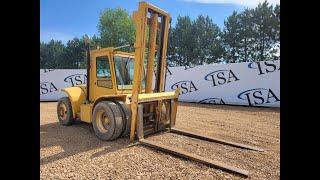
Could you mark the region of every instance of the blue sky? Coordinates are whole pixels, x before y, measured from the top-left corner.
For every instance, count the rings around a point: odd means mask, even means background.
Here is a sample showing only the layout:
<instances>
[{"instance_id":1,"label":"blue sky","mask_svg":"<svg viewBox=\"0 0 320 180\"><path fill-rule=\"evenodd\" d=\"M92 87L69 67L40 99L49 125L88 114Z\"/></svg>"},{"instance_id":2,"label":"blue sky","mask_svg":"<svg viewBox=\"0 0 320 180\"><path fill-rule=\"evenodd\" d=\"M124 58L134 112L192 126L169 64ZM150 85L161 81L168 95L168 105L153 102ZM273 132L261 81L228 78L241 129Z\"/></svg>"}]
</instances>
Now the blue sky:
<instances>
[{"instance_id":1,"label":"blue sky","mask_svg":"<svg viewBox=\"0 0 320 180\"><path fill-rule=\"evenodd\" d=\"M40 0L40 40L46 42L50 41L51 39L60 40L65 43L74 37L81 37L85 34L88 34L91 38L94 34L98 34L97 27L100 13L107 8L113 8L120 7L126 9L129 13L131 15L133 11L137 9L139 0ZM194 20L199 14L207 15L214 20L212 21L222 28L224 20L234 11L242 12L247 7L254 7L263 0L185 0L145 0L169 12L173 19L172 25L176 24L176 19L179 14L180 16L188 15ZM279 0L268 0L272 4L279 3Z\"/></svg>"}]
</instances>

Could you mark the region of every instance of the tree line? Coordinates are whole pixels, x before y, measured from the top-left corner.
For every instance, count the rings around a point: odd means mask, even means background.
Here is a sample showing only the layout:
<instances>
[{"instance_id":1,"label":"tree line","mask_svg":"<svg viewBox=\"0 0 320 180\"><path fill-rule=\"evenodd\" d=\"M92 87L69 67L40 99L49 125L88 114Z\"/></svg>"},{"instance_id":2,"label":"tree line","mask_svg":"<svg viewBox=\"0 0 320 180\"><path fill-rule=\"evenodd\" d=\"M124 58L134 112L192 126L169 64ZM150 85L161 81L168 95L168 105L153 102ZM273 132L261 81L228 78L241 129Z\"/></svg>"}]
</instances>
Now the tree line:
<instances>
[{"instance_id":1,"label":"tree line","mask_svg":"<svg viewBox=\"0 0 320 180\"><path fill-rule=\"evenodd\" d=\"M169 35L169 41L167 55L167 59L169 66L191 66L214 63L226 63L247 62L269 60L280 60L280 5L273 6L266 1L253 8L248 8L240 13L234 11L224 22L224 26L222 29L217 26L209 16L199 15L196 19L192 20L189 16L178 16L176 25L170 28ZM98 28L98 34L90 38L90 46L92 50L98 47L114 47L133 43L135 39L135 28L132 20L127 11L121 8L107 9L102 12L99 19ZM66 45L59 41L52 40L47 43L40 42L40 68L46 69L59 68L63 69L68 68L73 69L86 68L85 36L69 40ZM124 50L133 51L132 47Z\"/></svg>"}]
</instances>

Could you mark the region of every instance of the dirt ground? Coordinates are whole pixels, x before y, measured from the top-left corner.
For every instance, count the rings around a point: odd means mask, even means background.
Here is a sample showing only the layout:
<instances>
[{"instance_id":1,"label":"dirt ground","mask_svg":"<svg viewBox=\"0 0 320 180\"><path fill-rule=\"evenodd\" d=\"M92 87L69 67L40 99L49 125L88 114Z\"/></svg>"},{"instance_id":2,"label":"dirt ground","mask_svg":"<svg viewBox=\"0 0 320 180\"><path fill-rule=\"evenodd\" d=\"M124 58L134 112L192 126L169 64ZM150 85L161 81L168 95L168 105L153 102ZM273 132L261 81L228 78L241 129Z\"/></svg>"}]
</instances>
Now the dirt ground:
<instances>
[{"instance_id":1,"label":"dirt ground","mask_svg":"<svg viewBox=\"0 0 320 180\"><path fill-rule=\"evenodd\" d=\"M77 122L72 126L67 127L59 125L56 113L56 102L40 103L40 169L41 179L193 179L243 179L244 177L213 168L193 161L183 159L139 145L128 147L129 139L123 138L110 142L101 141L95 135L91 125L81 122ZM263 148L265 152L257 152L204 141L170 133L164 133L147 138L163 144L190 152L213 160L217 160L249 171L249 179L280 179L280 109L270 108L255 108L232 106L201 105L192 103L179 103L176 127L194 132Z\"/></svg>"}]
</instances>

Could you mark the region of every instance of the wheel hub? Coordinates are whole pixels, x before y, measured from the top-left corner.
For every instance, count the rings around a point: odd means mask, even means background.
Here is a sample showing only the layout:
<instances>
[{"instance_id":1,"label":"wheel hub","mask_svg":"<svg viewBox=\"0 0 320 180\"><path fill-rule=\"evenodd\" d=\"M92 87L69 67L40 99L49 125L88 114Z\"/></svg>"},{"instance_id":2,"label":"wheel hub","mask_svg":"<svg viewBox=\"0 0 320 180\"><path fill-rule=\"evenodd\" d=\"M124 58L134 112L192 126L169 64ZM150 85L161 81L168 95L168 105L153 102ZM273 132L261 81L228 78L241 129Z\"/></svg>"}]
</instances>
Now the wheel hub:
<instances>
[{"instance_id":1,"label":"wheel hub","mask_svg":"<svg viewBox=\"0 0 320 180\"><path fill-rule=\"evenodd\" d=\"M66 120L67 116L67 108L65 104L61 103L59 107L59 115L61 119L62 120Z\"/></svg>"},{"instance_id":2,"label":"wheel hub","mask_svg":"<svg viewBox=\"0 0 320 180\"><path fill-rule=\"evenodd\" d=\"M108 131L110 127L110 123L111 123L109 119L105 114L103 111L100 111L97 115L97 126L101 132L106 132Z\"/></svg>"}]
</instances>

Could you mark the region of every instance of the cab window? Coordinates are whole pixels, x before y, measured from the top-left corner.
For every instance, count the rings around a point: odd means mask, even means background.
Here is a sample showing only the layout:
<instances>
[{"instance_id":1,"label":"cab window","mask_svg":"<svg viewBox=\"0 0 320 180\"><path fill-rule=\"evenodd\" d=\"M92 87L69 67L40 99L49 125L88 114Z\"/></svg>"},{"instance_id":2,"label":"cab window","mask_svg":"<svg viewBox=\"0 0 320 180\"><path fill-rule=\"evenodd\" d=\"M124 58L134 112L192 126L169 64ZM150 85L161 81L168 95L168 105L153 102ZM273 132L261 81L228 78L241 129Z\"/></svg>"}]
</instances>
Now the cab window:
<instances>
[{"instance_id":1,"label":"cab window","mask_svg":"<svg viewBox=\"0 0 320 180\"><path fill-rule=\"evenodd\" d=\"M119 89L132 89L133 85L134 71L134 58L128 57L114 56L114 61L115 67L116 77L118 88ZM141 85L143 90L145 87L145 73L143 73L142 76L142 81Z\"/></svg>"},{"instance_id":2,"label":"cab window","mask_svg":"<svg viewBox=\"0 0 320 180\"><path fill-rule=\"evenodd\" d=\"M107 56L103 56L101 57L97 57L96 60L96 72L97 82L96 82L98 87L110 88L111 89L113 88L112 83L110 68L110 66L109 61Z\"/></svg>"},{"instance_id":3,"label":"cab window","mask_svg":"<svg viewBox=\"0 0 320 180\"><path fill-rule=\"evenodd\" d=\"M102 57L97 57L96 62L96 74L97 78L111 78L110 67L108 59L108 57L104 56Z\"/></svg>"}]
</instances>

